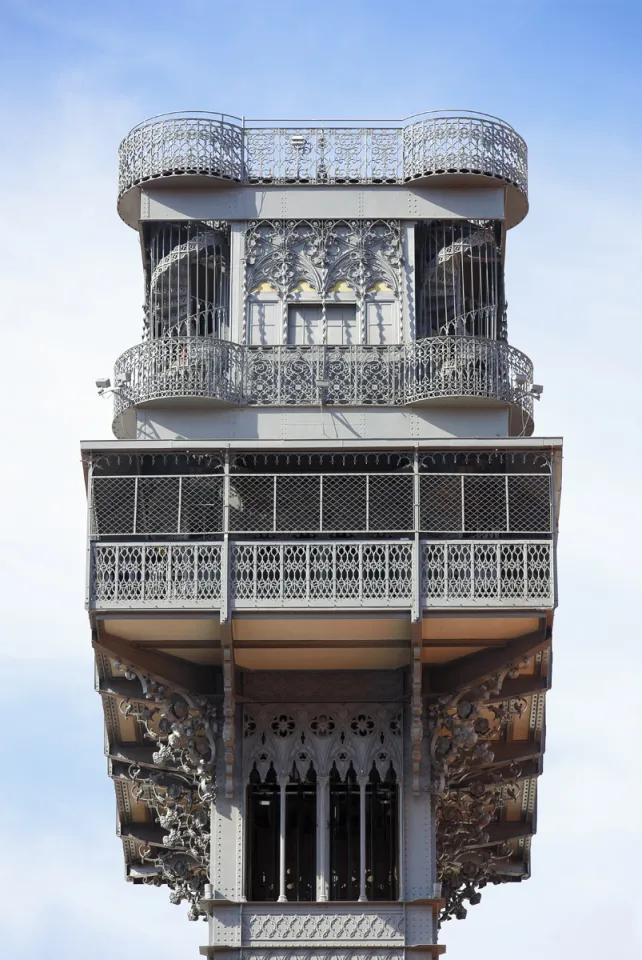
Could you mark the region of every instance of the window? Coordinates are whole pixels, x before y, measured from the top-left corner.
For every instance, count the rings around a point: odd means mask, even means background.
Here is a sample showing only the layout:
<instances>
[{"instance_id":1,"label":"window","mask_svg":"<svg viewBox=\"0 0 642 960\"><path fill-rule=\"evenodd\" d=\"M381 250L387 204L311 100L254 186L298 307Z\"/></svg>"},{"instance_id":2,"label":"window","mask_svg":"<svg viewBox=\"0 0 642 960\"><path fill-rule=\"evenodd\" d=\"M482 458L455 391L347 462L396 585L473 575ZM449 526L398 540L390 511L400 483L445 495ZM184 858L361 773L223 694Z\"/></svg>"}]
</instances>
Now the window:
<instances>
[{"instance_id":1,"label":"window","mask_svg":"<svg viewBox=\"0 0 642 960\"><path fill-rule=\"evenodd\" d=\"M247 793L247 831L248 863L250 867L248 871L248 899L258 901L272 901L277 899L279 891L279 846L280 790L272 771L271 782L259 783L250 783Z\"/></svg>"},{"instance_id":2,"label":"window","mask_svg":"<svg viewBox=\"0 0 642 960\"><path fill-rule=\"evenodd\" d=\"M288 315L288 344L310 345L323 343L323 313L321 304L297 304L289 304ZM332 345L348 345L358 342L358 333L356 303L332 303L325 306L326 334L325 342Z\"/></svg>"},{"instance_id":3,"label":"window","mask_svg":"<svg viewBox=\"0 0 642 960\"><path fill-rule=\"evenodd\" d=\"M399 818L397 779L392 767L383 779L374 767L369 777L357 777L351 765L343 780L335 767L319 795L316 775L312 767L302 779L294 769L287 781L278 783L272 768L262 783L255 770L247 790L247 897L254 901L314 901L324 890L331 901L390 901L398 898ZM281 863L285 871L281 879Z\"/></svg>"},{"instance_id":4,"label":"window","mask_svg":"<svg viewBox=\"0 0 642 960\"><path fill-rule=\"evenodd\" d=\"M357 327L356 304L326 304L327 343L334 345L348 345L357 343L359 339Z\"/></svg>"},{"instance_id":5,"label":"window","mask_svg":"<svg viewBox=\"0 0 642 960\"><path fill-rule=\"evenodd\" d=\"M251 345L271 345L281 342L280 327L281 303L273 301L255 301L250 303L250 320L249 341Z\"/></svg>"},{"instance_id":6,"label":"window","mask_svg":"<svg viewBox=\"0 0 642 960\"><path fill-rule=\"evenodd\" d=\"M322 343L322 309L320 304L310 305L291 304L288 310L288 343L295 345L309 345Z\"/></svg>"},{"instance_id":7,"label":"window","mask_svg":"<svg viewBox=\"0 0 642 960\"><path fill-rule=\"evenodd\" d=\"M374 301L367 301L366 306L367 343L372 344L378 344L382 345L396 342L394 330L394 320L396 304L390 302Z\"/></svg>"}]
</instances>

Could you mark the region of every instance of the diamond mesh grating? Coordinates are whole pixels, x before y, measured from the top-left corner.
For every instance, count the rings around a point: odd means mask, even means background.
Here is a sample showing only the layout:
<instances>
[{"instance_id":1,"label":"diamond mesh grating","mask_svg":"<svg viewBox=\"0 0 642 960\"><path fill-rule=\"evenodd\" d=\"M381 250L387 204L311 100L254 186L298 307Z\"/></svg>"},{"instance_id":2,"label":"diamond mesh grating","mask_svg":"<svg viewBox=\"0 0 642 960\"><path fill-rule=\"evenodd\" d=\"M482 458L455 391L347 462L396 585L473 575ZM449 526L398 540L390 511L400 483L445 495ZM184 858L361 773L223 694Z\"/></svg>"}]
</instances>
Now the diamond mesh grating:
<instances>
[{"instance_id":1,"label":"diamond mesh grating","mask_svg":"<svg viewBox=\"0 0 642 960\"><path fill-rule=\"evenodd\" d=\"M136 477L94 477L92 484L91 536L98 536L124 534L131 534L134 529L135 507L135 493Z\"/></svg>"},{"instance_id":2,"label":"diamond mesh grating","mask_svg":"<svg viewBox=\"0 0 642 960\"><path fill-rule=\"evenodd\" d=\"M223 530L223 510L224 482L223 477L207 476L182 477L180 531L184 533L206 534L219 532Z\"/></svg>"},{"instance_id":3,"label":"diamond mesh grating","mask_svg":"<svg viewBox=\"0 0 642 960\"><path fill-rule=\"evenodd\" d=\"M229 525L231 531L258 532L270 532L274 530L274 477L268 476L234 476L230 481Z\"/></svg>"},{"instance_id":4,"label":"diamond mesh grating","mask_svg":"<svg viewBox=\"0 0 642 960\"><path fill-rule=\"evenodd\" d=\"M410 475L383 476L373 475L368 478L369 490L369 523L368 530L373 531L412 531L414 527L414 477Z\"/></svg>"},{"instance_id":5,"label":"diamond mesh grating","mask_svg":"<svg viewBox=\"0 0 642 960\"><path fill-rule=\"evenodd\" d=\"M508 475L509 528L513 532L551 532L551 485L550 476L518 475Z\"/></svg>"},{"instance_id":6,"label":"diamond mesh grating","mask_svg":"<svg viewBox=\"0 0 642 960\"><path fill-rule=\"evenodd\" d=\"M420 524L421 530L428 533L459 532L462 528L462 477L457 475L435 475L429 474L420 476Z\"/></svg>"},{"instance_id":7,"label":"diamond mesh grating","mask_svg":"<svg viewBox=\"0 0 642 960\"><path fill-rule=\"evenodd\" d=\"M464 476L464 522L463 531L468 532L505 532L507 528L506 503L506 478L502 476Z\"/></svg>"},{"instance_id":8,"label":"diamond mesh grating","mask_svg":"<svg viewBox=\"0 0 642 960\"><path fill-rule=\"evenodd\" d=\"M323 514L323 531L365 531L367 527L367 478L362 475L338 475L334 476L324 476L322 480Z\"/></svg>"},{"instance_id":9,"label":"diamond mesh grating","mask_svg":"<svg viewBox=\"0 0 642 960\"><path fill-rule=\"evenodd\" d=\"M139 477L138 482L138 489L136 523L135 533L146 534L156 534L177 533L179 526L179 477L159 476L157 477Z\"/></svg>"},{"instance_id":10,"label":"diamond mesh grating","mask_svg":"<svg viewBox=\"0 0 642 960\"><path fill-rule=\"evenodd\" d=\"M293 476L278 476L276 490L276 529L281 532L310 531L317 531L320 526L320 481L318 477L301 475Z\"/></svg>"}]
</instances>

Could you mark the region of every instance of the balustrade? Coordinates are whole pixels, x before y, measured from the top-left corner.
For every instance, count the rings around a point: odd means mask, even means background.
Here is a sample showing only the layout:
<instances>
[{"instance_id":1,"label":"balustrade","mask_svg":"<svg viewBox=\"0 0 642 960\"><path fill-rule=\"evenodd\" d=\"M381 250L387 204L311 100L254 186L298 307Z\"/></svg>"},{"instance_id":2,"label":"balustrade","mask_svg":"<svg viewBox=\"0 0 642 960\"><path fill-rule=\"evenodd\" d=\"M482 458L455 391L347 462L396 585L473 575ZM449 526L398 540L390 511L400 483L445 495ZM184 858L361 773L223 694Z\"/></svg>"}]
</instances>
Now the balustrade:
<instances>
[{"instance_id":1,"label":"balustrade","mask_svg":"<svg viewBox=\"0 0 642 960\"><path fill-rule=\"evenodd\" d=\"M417 115L399 123L386 121L378 125L362 125L348 121L330 121L315 125L293 121L256 121L207 112L165 114L145 121L132 129L119 147L119 196L145 181L172 176L196 175L248 184L352 184L403 183L416 179L447 174L477 175L513 184L525 198L527 193L527 144L512 127L497 118L472 112L447 111Z\"/></svg>"},{"instance_id":2,"label":"balustrade","mask_svg":"<svg viewBox=\"0 0 642 960\"><path fill-rule=\"evenodd\" d=\"M551 608L554 604L553 548L551 540L421 541L418 558L411 539L404 540L266 541L232 542L227 548L223 542L93 542L91 550L88 603L91 610L223 608L226 598L234 609L315 608L412 609L416 590L420 605L430 608ZM223 561L226 548L230 550L227 564Z\"/></svg>"},{"instance_id":3,"label":"balustrade","mask_svg":"<svg viewBox=\"0 0 642 960\"><path fill-rule=\"evenodd\" d=\"M511 404L522 410L526 420L532 415L532 362L505 341L462 336L440 336L385 346L374 345L246 346L209 337L189 337L165 337L146 340L126 351L115 363L115 416L141 402L173 398L205 398L224 403L275 406L328 404L365 406L402 405L449 397L485 398Z\"/></svg>"}]
</instances>

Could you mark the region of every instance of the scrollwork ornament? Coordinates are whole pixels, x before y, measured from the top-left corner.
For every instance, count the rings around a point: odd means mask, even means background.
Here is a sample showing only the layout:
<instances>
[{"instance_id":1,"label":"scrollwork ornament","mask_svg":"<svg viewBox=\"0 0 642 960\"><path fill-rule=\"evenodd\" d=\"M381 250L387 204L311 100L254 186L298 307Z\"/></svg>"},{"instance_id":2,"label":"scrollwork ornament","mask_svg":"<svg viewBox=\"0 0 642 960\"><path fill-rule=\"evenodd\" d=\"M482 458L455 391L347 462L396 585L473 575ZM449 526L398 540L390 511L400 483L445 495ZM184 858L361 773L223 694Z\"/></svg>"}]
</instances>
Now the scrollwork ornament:
<instances>
[{"instance_id":1,"label":"scrollwork ornament","mask_svg":"<svg viewBox=\"0 0 642 960\"><path fill-rule=\"evenodd\" d=\"M138 677L146 700L122 700L119 707L124 716L135 718L143 729L144 737L157 745L151 759L162 771L149 770L133 764L128 771L134 797L147 806L165 833L162 842L168 849L143 847L141 856L156 867L162 882L171 888L170 900L175 903L186 901L190 903L188 917L195 920L203 913L197 905L208 881L210 838L210 805L214 798L214 767L216 752L215 738L217 730L216 708L207 700L174 689L117 661L115 666L123 667L126 679Z\"/></svg>"}]
</instances>

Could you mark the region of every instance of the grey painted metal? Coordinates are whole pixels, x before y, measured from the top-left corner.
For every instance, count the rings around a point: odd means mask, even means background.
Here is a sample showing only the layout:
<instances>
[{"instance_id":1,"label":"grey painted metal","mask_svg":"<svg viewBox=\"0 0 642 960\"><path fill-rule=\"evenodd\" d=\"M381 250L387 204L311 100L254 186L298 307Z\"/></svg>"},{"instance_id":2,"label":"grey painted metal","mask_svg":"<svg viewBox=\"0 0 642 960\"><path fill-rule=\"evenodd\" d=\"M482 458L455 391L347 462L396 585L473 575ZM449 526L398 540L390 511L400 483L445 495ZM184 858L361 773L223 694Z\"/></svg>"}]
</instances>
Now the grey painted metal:
<instances>
[{"instance_id":1,"label":"grey painted metal","mask_svg":"<svg viewBox=\"0 0 642 960\"><path fill-rule=\"evenodd\" d=\"M90 610L221 609L224 597L229 596L231 607L238 610L313 609L401 609L411 611L416 602L413 592L418 589L420 605L432 609L551 609L554 605L554 553L550 540L420 541L419 570L412 540L231 541L229 569L221 563L222 542L93 543L90 576Z\"/></svg>"},{"instance_id":2,"label":"grey painted metal","mask_svg":"<svg viewBox=\"0 0 642 960\"><path fill-rule=\"evenodd\" d=\"M133 204L128 216L121 205L121 215L132 226L136 226L139 220L177 221L206 219L236 221L285 218L300 219L334 218L399 219L503 219L505 215L504 186L467 186L465 190L445 187L436 181L427 186L412 183L405 185L360 185L347 189L341 186L299 185L294 189L286 185L231 185L221 191L213 181L197 185L187 190L174 187L167 182L152 181L141 192L141 204Z\"/></svg>"},{"instance_id":3,"label":"grey painted metal","mask_svg":"<svg viewBox=\"0 0 642 960\"><path fill-rule=\"evenodd\" d=\"M529 357L505 342L471 337L444 336L391 345L303 345L247 346L208 337L169 337L145 341L130 348L116 362L114 370L115 382L121 385L115 395L115 417L137 404L159 399L204 398L230 404L278 406L328 404L353 406L372 405L404 405L437 399L460 397L485 398L517 406L528 419L532 413L532 398L529 393L534 371ZM320 388L317 381L329 381L329 387Z\"/></svg>"},{"instance_id":4,"label":"grey painted metal","mask_svg":"<svg viewBox=\"0 0 642 960\"><path fill-rule=\"evenodd\" d=\"M437 175L456 174L490 177L513 185L526 197L527 190L527 149L524 141L511 126L496 118L467 111L445 111L414 116L393 126L389 121L374 125L362 125L357 121L242 121L229 115L199 112L160 115L136 126L121 143L119 153L119 197L136 185L159 178L196 175L240 183L339 184L401 183Z\"/></svg>"},{"instance_id":5,"label":"grey painted metal","mask_svg":"<svg viewBox=\"0 0 642 960\"><path fill-rule=\"evenodd\" d=\"M206 536L216 534L379 534L502 535L551 535L551 475L547 473L496 473L470 474L416 471L414 475L409 472L268 473L183 475L95 475L90 482L90 535L91 539L125 536Z\"/></svg>"}]
</instances>

